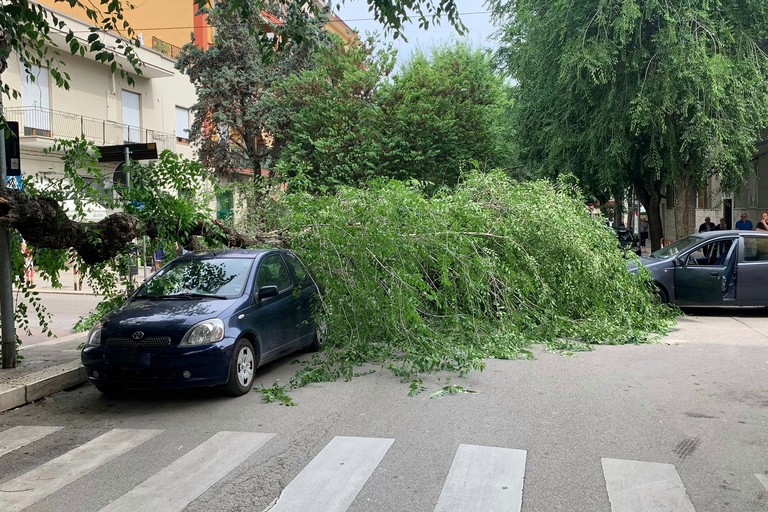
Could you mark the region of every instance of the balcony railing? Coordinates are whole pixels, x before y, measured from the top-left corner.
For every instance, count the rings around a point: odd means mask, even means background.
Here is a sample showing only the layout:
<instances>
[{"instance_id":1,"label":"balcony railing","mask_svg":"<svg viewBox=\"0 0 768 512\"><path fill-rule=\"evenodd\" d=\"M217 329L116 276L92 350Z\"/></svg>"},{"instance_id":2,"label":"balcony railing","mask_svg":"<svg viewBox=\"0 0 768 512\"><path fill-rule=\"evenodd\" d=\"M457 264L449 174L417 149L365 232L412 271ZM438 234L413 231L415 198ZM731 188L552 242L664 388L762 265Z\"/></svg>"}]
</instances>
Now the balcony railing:
<instances>
[{"instance_id":1,"label":"balcony railing","mask_svg":"<svg viewBox=\"0 0 768 512\"><path fill-rule=\"evenodd\" d=\"M53 138L71 139L83 136L88 140L98 145L116 145L129 142L140 143L156 143L159 152L167 149L175 152L176 142L175 135L85 116L38 107L13 107L4 109L6 120L19 122L20 137L31 136Z\"/></svg>"},{"instance_id":2,"label":"balcony railing","mask_svg":"<svg viewBox=\"0 0 768 512\"><path fill-rule=\"evenodd\" d=\"M152 39L152 48L157 51L173 59L178 59L181 49L179 47L153 36Z\"/></svg>"}]
</instances>

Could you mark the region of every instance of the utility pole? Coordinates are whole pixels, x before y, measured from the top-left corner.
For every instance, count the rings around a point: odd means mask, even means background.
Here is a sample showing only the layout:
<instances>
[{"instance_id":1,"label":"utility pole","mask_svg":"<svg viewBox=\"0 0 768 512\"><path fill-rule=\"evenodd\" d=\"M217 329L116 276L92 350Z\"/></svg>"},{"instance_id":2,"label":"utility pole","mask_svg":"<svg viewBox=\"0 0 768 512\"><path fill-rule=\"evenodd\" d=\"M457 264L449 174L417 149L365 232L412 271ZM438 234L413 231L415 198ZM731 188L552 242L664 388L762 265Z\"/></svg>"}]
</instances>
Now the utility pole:
<instances>
[{"instance_id":1,"label":"utility pole","mask_svg":"<svg viewBox=\"0 0 768 512\"><path fill-rule=\"evenodd\" d=\"M16 341L12 281L12 269L9 234L7 229L0 229L0 333L2 356L2 368L16 368ZM2 94L0 94L0 131L0 187L5 190L7 171L6 167L5 120L3 109ZM7 57L10 51L10 45L6 39L4 32L0 31L0 77L7 67Z\"/></svg>"},{"instance_id":2,"label":"utility pole","mask_svg":"<svg viewBox=\"0 0 768 512\"><path fill-rule=\"evenodd\" d=\"M0 228L0 313L2 348L2 368L7 369L16 367L16 340L12 283L12 273L10 239L8 230ZM6 163L5 127L3 124L0 128L0 188L5 189L7 172ZM0 120L4 121L2 96L0 94Z\"/></svg>"}]
</instances>

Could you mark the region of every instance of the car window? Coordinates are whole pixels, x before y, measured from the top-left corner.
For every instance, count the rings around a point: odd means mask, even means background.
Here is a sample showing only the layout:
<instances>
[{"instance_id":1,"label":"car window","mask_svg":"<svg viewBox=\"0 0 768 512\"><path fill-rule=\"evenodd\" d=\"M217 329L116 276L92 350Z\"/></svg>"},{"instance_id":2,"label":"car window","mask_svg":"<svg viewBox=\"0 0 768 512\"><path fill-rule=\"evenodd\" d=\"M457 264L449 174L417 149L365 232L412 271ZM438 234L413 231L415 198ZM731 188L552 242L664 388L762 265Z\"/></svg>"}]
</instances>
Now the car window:
<instances>
[{"instance_id":1,"label":"car window","mask_svg":"<svg viewBox=\"0 0 768 512\"><path fill-rule=\"evenodd\" d=\"M714 241L703 245L690 253L686 257L685 265L726 266L728 253L733 243L732 239Z\"/></svg>"},{"instance_id":2,"label":"car window","mask_svg":"<svg viewBox=\"0 0 768 512\"><path fill-rule=\"evenodd\" d=\"M276 285L280 291L289 288L292 284L291 277L285 264L279 254L272 254L264 258L261 263L257 272L256 281L258 288L269 285Z\"/></svg>"},{"instance_id":3,"label":"car window","mask_svg":"<svg viewBox=\"0 0 768 512\"><path fill-rule=\"evenodd\" d=\"M312 281L311 277L305 266L303 264L298 257L291 253L287 252L285 253L286 259L295 276L297 281L301 286L302 288L310 285Z\"/></svg>"},{"instance_id":4,"label":"car window","mask_svg":"<svg viewBox=\"0 0 768 512\"><path fill-rule=\"evenodd\" d=\"M702 240L701 237L695 235L691 235L677 241L670 245L662 248L652 253L651 255L656 258L663 259L674 257L700 242Z\"/></svg>"},{"instance_id":5,"label":"car window","mask_svg":"<svg viewBox=\"0 0 768 512\"><path fill-rule=\"evenodd\" d=\"M212 258L208 259L177 260L165 266L144 283L137 292L137 296L150 298L169 297L188 294L213 295L235 297L242 294L253 260L249 258Z\"/></svg>"},{"instance_id":6,"label":"car window","mask_svg":"<svg viewBox=\"0 0 768 512\"><path fill-rule=\"evenodd\" d=\"M744 237L744 261L764 261L768 260L768 238L756 237Z\"/></svg>"}]
</instances>

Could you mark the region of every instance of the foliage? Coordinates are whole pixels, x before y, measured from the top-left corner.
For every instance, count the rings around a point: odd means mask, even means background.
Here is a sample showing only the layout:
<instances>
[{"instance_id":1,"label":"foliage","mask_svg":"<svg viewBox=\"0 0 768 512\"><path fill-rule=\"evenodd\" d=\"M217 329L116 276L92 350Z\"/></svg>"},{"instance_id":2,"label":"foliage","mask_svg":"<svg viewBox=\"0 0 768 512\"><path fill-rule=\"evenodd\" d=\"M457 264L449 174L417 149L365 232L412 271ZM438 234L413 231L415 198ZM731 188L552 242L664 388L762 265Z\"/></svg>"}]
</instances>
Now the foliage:
<instances>
[{"instance_id":1,"label":"foliage","mask_svg":"<svg viewBox=\"0 0 768 512\"><path fill-rule=\"evenodd\" d=\"M479 165L483 168L510 167L507 151L499 151L503 140L509 139L510 124L500 112L507 103L508 90L495 70L488 53L463 43L435 48L430 57L418 51L380 92L378 100L381 110L381 132L385 143L382 161L385 175L401 179L411 178L449 186L456 184L461 173Z\"/></svg>"},{"instance_id":2,"label":"foliage","mask_svg":"<svg viewBox=\"0 0 768 512\"><path fill-rule=\"evenodd\" d=\"M548 176L574 172L591 192L600 197L615 195L617 190L634 185L650 217L652 245L657 248L661 234L659 204L666 185L699 186L711 175L717 175L726 190L737 189L752 168L751 161L759 130L768 125L768 59L765 54L768 13L765 2L692 1L688 2L589 0L575 3L569 0L493 0L489 3L502 33L498 59L517 82L516 109L519 127L517 134L524 161Z\"/></svg>"},{"instance_id":3,"label":"foliage","mask_svg":"<svg viewBox=\"0 0 768 512\"><path fill-rule=\"evenodd\" d=\"M446 371L460 375L483 368L485 357L530 357L530 343L545 343L556 350L575 348L574 339L594 343L641 343L654 333L664 332L672 314L670 309L654 305L642 278L629 274L612 231L590 217L582 198L569 186L537 182L516 185L501 172L475 173L466 176L453 193L441 192L428 199L418 185L386 180L373 183L369 189L342 188L334 197L313 197L301 193L284 197L282 222L294 231L293 247L312 268L325 289L322 311L328 326L327 347L293 378L289 385L354 376L355 369L368 362L379 363L403 379L412 380L412 393L422 389L422 375Z\"/></svg>"},{"instance_id":4,"label":"foliage","mask_svg":"<svg viewBox=\"0 0 768 512\"><path fill-rule=\"evenodd\" d=\"M289 77L273 86L269 93L270 120L268 127L281 151L275 167L277 175L286 182L291 190L301 190L313 193L332 193L341 185L359 186L380 173L382 155L381 117L376 104L376 91L393 67L394 57L390 50L374 51L375 42L372 38L358 46L346 46L340 39L332 38L330 44L316 49L314 68Z\"/></svg>"},{"instance_id":5,"label":"foliage","mask_svg":"<svg viewBox=\"0 0 768 512\"><path fill-rule=\"evenodd\" d=\"M195 115L189 134L190 140L195 146L201 163L223 176L234 177L238 171L252 170L252 186L266 193L270 181L261 178L261 170L270 166L273 154L280 149L270 139L265 130L266 119L269 111L264 102L266 92L274 82L311 66L312 46L325 38L321 29L326 17L322 15L307 22L307 30L311 29L302 40L287 41L275 58L266 61L261 58L263 47L259 34L252 28L264 22L261 13L254 6L263 2L248 0L254 12L253 17L241 18L231 16L225 3L206 10L209 24L216 30L216 43L207 49L199 48L193 41L182 48L176 66L179 70L188 75L197 92L197 103L191 108ZM278 15L290 17L292 12L302 7L296 2L289 2Z\"/></svg>"},{"instance_id":6,"label":"foliage","mask_svg":"<svg viewBox=\"0 0 768 512\"><path fill-rule=\"evenodd\" d=\"M466 28L460 19L456 0L366 0L374 19L382 24L385 30L394 34L394 38L405 38L402 32L403 25L410 23L415 16L420 28L427 29L431 24L439 25L442 18L447 18L448 22L461 34ZM280 52L285 42L305 39L307 26L305 17L297 16L306 12L311 16L317 16L322 10L318 2L309 2L303 3L295 2L301 6L301 10L288 17L284 23L271 23L267 20L258 26L266 26L266 31L260 32L258 41L261 46L261 54L271 57ZM227 0L226 5L226 15L249 19L263 10L271 11L282 8L286 3L282 0ZM195 0L195 4L202 9L210 5L210 0ZM349 0L340 0L341 4Z\"/></svg>"}]
</instances>

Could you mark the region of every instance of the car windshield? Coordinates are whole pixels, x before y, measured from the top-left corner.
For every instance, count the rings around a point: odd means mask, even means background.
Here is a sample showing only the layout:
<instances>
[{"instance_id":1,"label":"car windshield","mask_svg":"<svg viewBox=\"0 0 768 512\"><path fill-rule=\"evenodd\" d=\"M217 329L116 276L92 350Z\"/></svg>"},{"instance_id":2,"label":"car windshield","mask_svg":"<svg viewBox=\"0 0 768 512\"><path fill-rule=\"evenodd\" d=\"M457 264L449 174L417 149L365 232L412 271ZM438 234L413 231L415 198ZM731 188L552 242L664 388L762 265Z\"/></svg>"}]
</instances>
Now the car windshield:
<instances>
[{"instance_id":1,"label":"car windshield","mask_svg":"<svg viewBox=\"0 0 768 512\"><path fill-rule=\"evenodd\" d=\"M651 252L651 257L662 259L668 259L674 257L680 253L697 244L703 239L700 237L695 235L691 235L677 241L670 245L662 248L652 253Z\"/></svg>"},{"instance_id":2,"label":"car windshield","mask_svg":"<svg viewBox=\"0 0 768 512\"><path fill-rule=\"evenodd\" d=\"M249 258L212 258L202 259L177 260L164 267L144 283L137 292L135 298L202 298L206 297L233 298L242 295L253 261Z\"/></svg>"}]
</instances>

